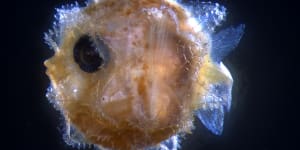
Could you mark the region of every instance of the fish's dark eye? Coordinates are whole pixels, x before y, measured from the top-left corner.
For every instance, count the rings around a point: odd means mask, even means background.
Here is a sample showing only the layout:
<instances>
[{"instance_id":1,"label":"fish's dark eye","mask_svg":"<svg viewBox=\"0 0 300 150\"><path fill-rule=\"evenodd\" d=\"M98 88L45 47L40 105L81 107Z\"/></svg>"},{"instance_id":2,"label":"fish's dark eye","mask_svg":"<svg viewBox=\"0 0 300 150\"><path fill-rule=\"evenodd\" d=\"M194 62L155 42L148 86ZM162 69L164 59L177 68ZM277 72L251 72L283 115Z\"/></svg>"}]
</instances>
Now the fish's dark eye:
<instances>
[{"instance_id":1,"label":"fish's dark eye","mask_svg":"<svg viewBox=\"0 0 300 150\"><path fill-rule=\"evenodd\" d=\"M103 45L105 44L101 41L100 40L100 45L98 48L97 43L94 43L91 37L87 35L85 35L80 38L79 39L76 43L73 50L74 59L75 61L83 71L90 73L96 72L104 63L104 57L102 53L101 55L101 48L106 48L105 46L101 46L101 44Z\"/></svg>"}]
</instances>

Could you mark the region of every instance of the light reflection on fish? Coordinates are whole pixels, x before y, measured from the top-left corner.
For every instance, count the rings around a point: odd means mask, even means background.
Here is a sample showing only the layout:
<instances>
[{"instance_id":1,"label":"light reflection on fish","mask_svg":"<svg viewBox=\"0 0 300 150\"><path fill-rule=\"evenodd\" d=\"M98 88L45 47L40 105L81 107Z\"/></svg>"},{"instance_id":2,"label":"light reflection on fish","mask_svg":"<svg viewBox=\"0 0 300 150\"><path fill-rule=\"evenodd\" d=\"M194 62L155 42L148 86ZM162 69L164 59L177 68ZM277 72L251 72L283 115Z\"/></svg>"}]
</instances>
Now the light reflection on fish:
<instances>
[{"instance_id":1,"label":"light reflection on fish","mask_svg":"<svg viewBox=\"0 0 300 150\"><path fill-rule=\"evenodd\" d=\"M86 8L75 5L68 6L57 10L57 20L54 24L54 29L45 34L45 40L55 52L54 56L45 61L47 73L51 80L51 85L48 90L47 96L57 109L61 111L66 121L66 128L65 139L68 144L93 144L102 149L159 149L176 150L179 146L178 135L192 132L194 116L199 119L213 134L222 134L224 113L230 109L231 101L231 91L233 80L229 71L222 63L222 59L238 45L243 33L244 25L234 26L214 34L214 28L224 20L226 12L224 7L214 3L205 2L182 6L179 2L170 0L96 0L88 2Z\"/></svg>"}]
</instances>

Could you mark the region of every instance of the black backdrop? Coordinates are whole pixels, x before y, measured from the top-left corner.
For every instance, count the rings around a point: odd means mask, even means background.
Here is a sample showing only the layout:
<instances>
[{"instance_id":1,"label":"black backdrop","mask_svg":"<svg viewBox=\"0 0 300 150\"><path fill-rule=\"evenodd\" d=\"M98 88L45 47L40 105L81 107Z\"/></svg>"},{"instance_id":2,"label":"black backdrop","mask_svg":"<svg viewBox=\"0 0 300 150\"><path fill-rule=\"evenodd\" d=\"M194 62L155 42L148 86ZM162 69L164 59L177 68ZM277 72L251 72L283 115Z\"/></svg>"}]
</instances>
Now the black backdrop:
<instances>
[{"instance_id":1,"label":"black backdrop","mask_svg":"<svg viewBox=\"0 0 300 150\"><path fill-rule=\"evenodd\" d=\"M295 5L289 2L280 2L280 0L219 0L218 2L226 6L229 12L227 20L223 27L231 24L236 25L240 23L246 24L246 31L237 49L226 58L225 63L231 71L235 80L233 92L233 106L231 111L226 117L224 133L220 136L212 136L198 121L196 124L198 128L190 135L184 139L182 149L191 150L262 150L285 149L296 149L298 128L296 121L300 118L297 113L300 98L297 96L299 80L295 78L298 74L296 46L291 46L297 42L296 26L297 18L286 12L290 11L296 13ZM43 32L47 31L53 20L54 8L74 1L70 0L29 0L1 3L1 19L3 43L1 50L2 72L1 70L2 80L1 114L1 126L5 126L1 130L2 143L0 149L17 150L70 150L75 149L64 144L61 134L59 114L48 102L45 97L45 91L50 81L45 74L44 60L53 54L43 42Z\"/></svg>"}]
</instances>

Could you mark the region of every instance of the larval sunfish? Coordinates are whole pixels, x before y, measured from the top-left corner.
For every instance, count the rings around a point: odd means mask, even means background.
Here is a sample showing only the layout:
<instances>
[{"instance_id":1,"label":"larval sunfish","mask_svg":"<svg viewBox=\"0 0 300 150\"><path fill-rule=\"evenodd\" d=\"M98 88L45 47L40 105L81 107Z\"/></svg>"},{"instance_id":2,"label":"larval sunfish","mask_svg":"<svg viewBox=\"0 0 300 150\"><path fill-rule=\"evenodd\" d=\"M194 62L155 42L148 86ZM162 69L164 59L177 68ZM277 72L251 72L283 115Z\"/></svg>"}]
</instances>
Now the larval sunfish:
<instances>
[{"instance_id":1,"label":"larval sunfish","mask_svg":"<svg viewBox=\"0 0 300 150\"><path fill-rule=\"evenodd\" d=\"M222 63L222 59L233 49L238 45L243 33L244 25L234 26L214 34L214 28L219 25L226 15L225 8L218 4L207 2L199 2L193 5L182 5L179 1L165 0L95 0L87 2L86 7L80 7L76 4L57 9L56 21L52 30L45 34L45 40L55 52L54 56L45 61L47 73L51 80L51 85L48 90L47 97L63 115L66 123L65 140L71 144L82 143L93 144L101 149L116 149L120 150L135 149L164 149L175 150L179 147L178 140L178 134L191 133L194 117L199 118L205 127L217 135L222 134L224 113L230 109L231 101L231 91L233 80L229 71Z\"/></svg>"}]
</instances>

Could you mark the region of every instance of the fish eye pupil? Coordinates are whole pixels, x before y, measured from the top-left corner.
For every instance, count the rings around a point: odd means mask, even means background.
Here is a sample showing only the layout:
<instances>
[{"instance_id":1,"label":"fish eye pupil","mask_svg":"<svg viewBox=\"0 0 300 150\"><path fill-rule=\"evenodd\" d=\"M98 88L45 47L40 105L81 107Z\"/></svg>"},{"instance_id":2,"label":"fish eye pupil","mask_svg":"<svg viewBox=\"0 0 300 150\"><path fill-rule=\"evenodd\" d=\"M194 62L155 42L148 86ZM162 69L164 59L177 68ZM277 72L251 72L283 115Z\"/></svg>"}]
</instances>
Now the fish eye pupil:
<instances>
[{"instance_id":1,"label":"fish eye pupil","mask_svg":"<svg viewBox=\"0 0 300 150\"><path fill-rule=\"evenodd\" d=\"M78 41L76 43L73 50L74 59L75 61L83 71L90 73L96 72L103 64L103 59L99 52L99 51L94 45L92 40L90 36L86 35L80 37Z\"/></svg>"}]
</instances>

